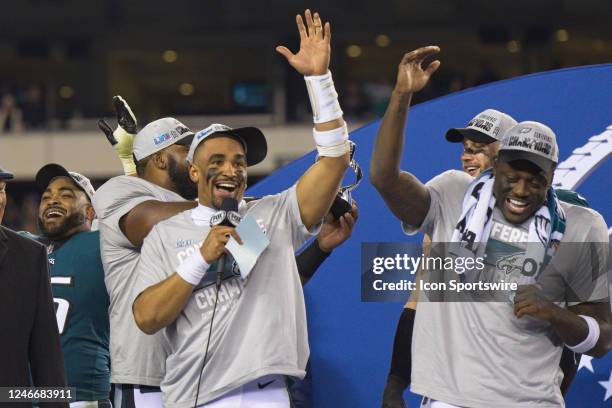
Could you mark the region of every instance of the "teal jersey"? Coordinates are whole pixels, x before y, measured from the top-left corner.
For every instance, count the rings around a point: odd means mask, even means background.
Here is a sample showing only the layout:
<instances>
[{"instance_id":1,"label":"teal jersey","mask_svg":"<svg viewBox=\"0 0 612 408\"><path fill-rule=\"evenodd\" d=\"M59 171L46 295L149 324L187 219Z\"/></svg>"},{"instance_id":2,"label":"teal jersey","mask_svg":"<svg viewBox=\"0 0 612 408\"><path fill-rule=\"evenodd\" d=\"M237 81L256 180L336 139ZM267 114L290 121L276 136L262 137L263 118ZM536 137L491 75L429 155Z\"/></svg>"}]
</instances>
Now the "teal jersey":
<instances>
[{"instance_id":1,"label":"teal jersey","mask_svg":"<svg viewBox=\"0 0 612 408\"><path fill-rule=\"evenodd\" d=\"M56 309L56 315L63 353L67 378L70 387L76 387L76 401L89 401L109 398L110 388L109 323L108 313L109 299L104 282L104 273L100 255L99 231L77 233L62 244L58 246L42 237L33 237L47 246L50 268L51 285Z\"/></svg>"},{"instance_id":2,"label":"teal jersey","mask_svg":"<svg viewBox=\"0 0 612 408\"><path fill-rule=\"evenodd\" d=\"M583 196L578 193L574 191L565 189L555 188L555 191L558 199L561 201L572 204L588 208L590 208L587 200Z\"/></svg>"}]
</instances>

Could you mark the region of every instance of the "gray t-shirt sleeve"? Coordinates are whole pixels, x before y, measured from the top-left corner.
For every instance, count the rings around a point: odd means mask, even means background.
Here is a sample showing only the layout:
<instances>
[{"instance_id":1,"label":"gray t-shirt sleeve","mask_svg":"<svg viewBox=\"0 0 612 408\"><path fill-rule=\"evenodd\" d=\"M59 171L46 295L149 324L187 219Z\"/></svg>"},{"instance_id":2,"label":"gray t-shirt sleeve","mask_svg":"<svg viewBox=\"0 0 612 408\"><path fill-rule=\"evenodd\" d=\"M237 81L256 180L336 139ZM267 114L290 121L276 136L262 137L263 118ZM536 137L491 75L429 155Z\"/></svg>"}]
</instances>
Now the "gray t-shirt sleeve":
<instances>
[{"instance_id":1,"label":"gray t-shirt sleeve","mask_svg":"<svg viewBox=\"0 0 612 408\"><path fill-rule=\"evenodd\" d=\"M318 234L322 224L322 220L308 230L302 221L297 197L297 184L285 191L286 195L284 199L289 213L290 219L292 222L292 239L294 248L299 248L311 237Z\"/></svg>"},{"instance_id":2,"label":"gray t-shirt sleeve","mask_svg":"<svg viewBox=\"0 0 612 408\"><path fill-rule=\"evenodd\" d=\"M299 248L310 238L318 233L321 226L321 222L314 226L313 225L309 231L302 221L300 213L299 206L297 199L297 183L291 187L278 194L267 196L260 200L256 205L270 206L268 213L272 215L272 219L277 219L275 225L284 224L290 228L292 243L295 249Z\"/></svg>"},{"instance_id":3,"label":"gray t-shirt sleeve","mask_svg":"<svg viewBox=\"0 0 612 408\"><path fill-rule=\"evenodd\" d=\"M143 291L149 287L154 285L165 279L174 272L172 267L168 265L167 255L164 249L159 223L151 231L144 240L141 249L141 253L136 271L136 276L133 293L135 298Z\"/></svg>"},{"instance_id":4,"label":"gray t-shirt sleeve","mask_svg":"<svg viewBox=\"0 0 612 408\"><path fill-rule=\"evenodd\" d=\"M435 223L443 221L448 214L445 211L446 208L452 208L456 207L461 208L466 189L473 180L469 175L461 171L453 170L449 170L433 178L426 183L426 187L430 195L430 206L424 220L420 226L411 226L402 222L402 228L405 234L409 235L413 235L419 232L425 233L431 236L434 228ZM450 223L454 223L459 220L450 220Z\"/></svg>"},{"instance_id":5,"label":"gray t-shirt sleeve","mask_svg":"<svg viewBox=\"0 0 612 408\"><path fill-rule=\"evenodd\" d=\"M118 176L110 180L101 187L94 196L93 205L99 220L107 228L114 232L119 246L129 248L133 248L132 244L123 233L118 223L122 217L142 202L154 200L161 201L180 201L181 197L174 193L161 188L137 177L131 176Z\"/></svg>"},{"instance_id":6,"label":"gray t-shirt sleeve","mask_svg":"<svg viewBox=\"0 0 612 408\"><path fill-rule=\"evenodd\" d=\"M609 300L608 274L609 251L610 249L606 223L601 216L595 212L589 230L583 242L576 243L576 242L569 243L572 254L578 253L575 257L575 267L570 270L570 274L567 279L568 288L567 293L568 305L574 305L586 302L604 302Z\"/></svg>"}]
</instances>

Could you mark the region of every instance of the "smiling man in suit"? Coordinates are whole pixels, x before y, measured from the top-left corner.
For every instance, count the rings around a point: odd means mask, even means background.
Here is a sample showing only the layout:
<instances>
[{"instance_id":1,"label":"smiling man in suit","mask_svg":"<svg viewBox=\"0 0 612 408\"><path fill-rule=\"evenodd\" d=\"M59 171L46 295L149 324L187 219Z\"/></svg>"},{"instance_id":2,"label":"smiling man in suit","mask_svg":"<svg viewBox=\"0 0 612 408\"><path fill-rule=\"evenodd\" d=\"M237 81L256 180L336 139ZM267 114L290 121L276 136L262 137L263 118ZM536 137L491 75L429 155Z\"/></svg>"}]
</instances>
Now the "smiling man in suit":
<instances>
[{"instance_id":1,"label":"smiling man in suit","mask_svg":"<svg viewBox=\"0 0 612 408\"><path fill-rule=\"evenodd\" d=\"M65 387L66 383L63 362L50 285L47 256L44 246L1 226L0 225L0 386L9 387L25 387L33 385L39 387ZM46 403L40 405L46 407L67 407L68 403ZM25 406L20 403L15 406ZM2 406L13 406L9 404Z\"/></svg>"}]
</instances>

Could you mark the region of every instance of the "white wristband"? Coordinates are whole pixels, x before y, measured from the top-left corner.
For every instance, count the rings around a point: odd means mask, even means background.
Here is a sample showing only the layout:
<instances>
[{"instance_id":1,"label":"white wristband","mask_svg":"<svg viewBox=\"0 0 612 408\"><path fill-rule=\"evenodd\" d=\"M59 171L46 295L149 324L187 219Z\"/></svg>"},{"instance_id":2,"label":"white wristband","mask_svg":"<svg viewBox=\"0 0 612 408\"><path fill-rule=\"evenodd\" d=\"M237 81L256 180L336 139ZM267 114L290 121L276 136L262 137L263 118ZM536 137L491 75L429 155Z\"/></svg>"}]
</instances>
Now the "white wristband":
<instances>
[{"instance_id":1,"label":"white wristband","mask_svg":"<svg viewBox=\"0 0 612 408\"><path fill-rule=\"evenodd\" d=\"M350 151L350 144L348 140L347 140L337 145L329 146L323 146L317 145L318 157L338 157L342 156L346 154Z\"/></svg>"},{"instance_id":2,"label":"white wristband","mask_svg":"<svg viewBox=\"0 0 612 408\"><path fill-rule=\"evenodd\" d=\"M317 76L304 76L310 100L313 113L313 117L314 123L322 123L341 118L343 114L338 101L338 95L335 89L331 73L329 70L326 74Z\"/></svg>"},{"instance_id":3,"label":"white wristband","mask_svg":"<svg viewBox=\"0 0 612 408\"><path fill-rule=\"evenodd\" d=\"M198 248L177 267L176 272L187 282L193 285L198 285L205 275L210 266L204 259L201 254L199 248Z\"/></svg>"},{"instance_id":4,"label":"white wristband","mask_svg":"<svg viewBox=\"0 0 612 408\"><path fill-rule=\"evenodd\" d=\"M596 345L600 335L600 328L598 323L593 317L589 316L581 315L577 315L586 321L589 330L586 338L580 343L574 346L567 345L568 348L574 352L582 354L587 352L592 349Z\"/></svg>"},{"instance_id":5,"label":"white wristband","mask_svg":"<svg viewBox=\"0 0 612 408\"><path fill-rule=\"evenodd\" d=\"M341 144L348 140L349 135L347 126L345 122L341 127L327 131L318 131L313 128L313 137L315 142L317 146L333 146Z\"/></svg>"}]
</instances>

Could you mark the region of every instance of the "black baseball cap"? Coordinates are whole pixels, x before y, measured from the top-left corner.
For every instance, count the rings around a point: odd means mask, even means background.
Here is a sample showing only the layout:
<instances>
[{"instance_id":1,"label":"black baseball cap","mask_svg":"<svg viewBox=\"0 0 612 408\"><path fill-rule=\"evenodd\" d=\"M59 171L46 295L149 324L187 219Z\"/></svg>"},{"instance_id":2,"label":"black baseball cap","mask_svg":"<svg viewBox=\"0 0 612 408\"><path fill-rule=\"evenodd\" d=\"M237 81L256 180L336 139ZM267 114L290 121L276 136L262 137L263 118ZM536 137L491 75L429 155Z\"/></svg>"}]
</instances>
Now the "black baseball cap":
<instances>
[{"instance_id":1,"label":"black baseball cap","mask_svg":"<svg viewBox=\"0 0 612 408\"><path fill-rule=\"evenodd\" d=\"M245 150L247 166L251 166L259 163L264 160L267 154L267 142L263 134L260 129L253 127L234 128L221 124L212 124L206 128L197 132L193 138L187 157L187 161L192 163L196 148L202 141L219 133L235 137L241 142Z\"/></svg>"},{"instance_id":2,"label":"black baseball cap","mask_svg":"<svg viewBox=\"0 0 612 408\"><path fill-rule=\"evenodd\" d=\"M58 177L66 177L72 180L81 190L85 192L91 202L95 193L95 190L88 178L79 173L67 171L62 165L52 163L44 166L38 171L35 177L35 181L40 191L43 192L47 189L52 180Z\"/></svg>"}]
</instances>

